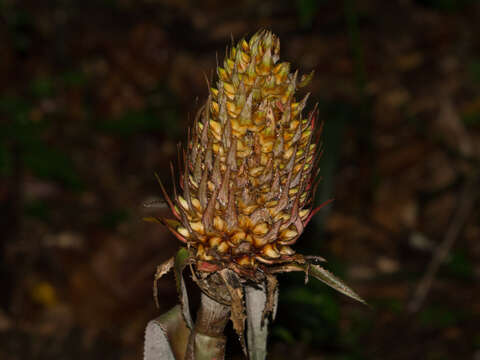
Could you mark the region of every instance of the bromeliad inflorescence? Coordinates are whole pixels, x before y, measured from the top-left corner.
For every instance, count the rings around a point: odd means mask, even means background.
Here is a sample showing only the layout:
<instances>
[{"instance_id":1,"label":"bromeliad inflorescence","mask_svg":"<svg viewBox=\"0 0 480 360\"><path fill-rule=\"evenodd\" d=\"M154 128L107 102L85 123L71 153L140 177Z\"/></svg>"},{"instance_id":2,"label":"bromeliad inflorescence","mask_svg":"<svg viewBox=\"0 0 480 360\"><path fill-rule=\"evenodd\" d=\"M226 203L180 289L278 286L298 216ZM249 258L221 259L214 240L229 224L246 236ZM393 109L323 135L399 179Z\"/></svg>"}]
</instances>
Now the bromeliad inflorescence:
<instances>
[{"instance_id":1,"label":"bromeliad inflorescence","mask_svg":"<svg viewBox=\"0 0 480 360\"><path fill-rule=\"evenodd\" d=\"M262 319L266 319L273 311L277 289L276 272L304 271L349 296L362 301L358 296L338 279L318 265L321 257L305 257L296 253L291 246L295 243L312 217L323 205L312 208L318 173L317 161L321 153L319 142L321 128L316 121L317 114L315 109L306 116L302 113L309 95L300 100L295 97L296 90L308 84L313 74L298 76L298 72L291 72L289 62L279 62L280 40L269 31L259 31L248 40L243 39L227 51L222 67L217 67L218 81L209 90L208 99L195 118L186 147L182 153L183 163L179 178L180 191L176 187L171 197L161 184L162 192L175 218L159 219L186 247L182 266L190 265L193 277L203 292L216 301L231 307L231 318L243 344L245 312L244 297L244 286L263 284L267 297ZM157 272L157 279L174 264L172 259Z\"/></svg>"}]
</instances>

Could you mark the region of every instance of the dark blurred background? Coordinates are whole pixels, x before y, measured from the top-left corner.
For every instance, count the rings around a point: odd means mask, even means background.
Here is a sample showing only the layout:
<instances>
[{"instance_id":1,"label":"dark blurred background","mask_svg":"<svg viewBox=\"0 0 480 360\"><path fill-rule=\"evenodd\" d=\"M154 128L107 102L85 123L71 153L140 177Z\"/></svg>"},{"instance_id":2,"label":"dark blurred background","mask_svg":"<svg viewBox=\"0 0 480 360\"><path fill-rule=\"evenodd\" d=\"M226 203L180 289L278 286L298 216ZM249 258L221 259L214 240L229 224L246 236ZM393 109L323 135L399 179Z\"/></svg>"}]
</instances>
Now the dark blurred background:
<instances>
[{"instance_id":1,"label":"dark blurred background","mask_svg":"<svg viewBox=\"0 0 480 360\"><path fill-rule=\"evenodd\" d=\"M186 139L186 129L207 94L205 75L210 78L218 57L221 61L227 45L264 27L281 36L281 58L304 72L315 70L310 107L316 100L325 124L321 182L317 202L335 197L334 203L321 212L297 245L299 252L327 257L327 267L344 279L372 305L370 309L337 294L313 279L305 287L302 276L282 275L279 317L271 328L269 359L349 360L372 359L480 359L480 210L474 202L479 190L480 134L480 3L473 0L268 0L210 1L178 0L0 0L0 360L41 359L141 359L144 328L148 320L169 309L177 300L172 275L160 280L160 310L155 309L151 291L155 266L173 255L180 243L159 225L141 222L142 216L167 214L166 209L143 207L144 202L160 198L154 171L171 187L168 164L177 158L177 143ZM431 287L427 283L425 300L415 292L429 267L433 266ZM228 359L241 359L235 335L231 338Z\"/></svg>"}]
</instances>

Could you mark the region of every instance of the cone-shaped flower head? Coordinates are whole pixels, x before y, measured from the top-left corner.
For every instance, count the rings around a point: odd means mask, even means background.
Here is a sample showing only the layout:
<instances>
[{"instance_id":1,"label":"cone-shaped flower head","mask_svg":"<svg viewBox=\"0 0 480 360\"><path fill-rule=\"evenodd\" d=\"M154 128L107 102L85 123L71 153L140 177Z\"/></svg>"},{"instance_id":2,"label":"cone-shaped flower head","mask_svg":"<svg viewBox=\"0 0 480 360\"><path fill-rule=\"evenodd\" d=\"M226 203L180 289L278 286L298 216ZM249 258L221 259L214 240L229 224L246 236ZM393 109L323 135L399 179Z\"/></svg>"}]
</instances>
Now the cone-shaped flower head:
<instances>
[{"instance_id":1,"label":"cone-shaped flower head","mask_svg":"<svg viewBox=\"0 0 480 360\"><path fill-rule=\"evenodd\" d=\"M291 73L289 62L279 62L280 41L275 35L267 31L260 31L251 37L249 41L242 40L227 52L223 65L217 69L218 79L216 86L211 88L206 104L201 108L193 125L185 152L180 184L182 191L169 201L176 220L162 220L176 236L192 248L198 260L220 264L235 264L241 268L250 267L255 268L259 263L272 264L290 261L295 258L295 252L290 246L295 243L312 215L311 207L315 161L318 154L314 112L306 116L302 115L308 95L300 101L294 97L296 90L310 81L311 75L297 79L297 72Z\"/></svg>"}]
</instances>

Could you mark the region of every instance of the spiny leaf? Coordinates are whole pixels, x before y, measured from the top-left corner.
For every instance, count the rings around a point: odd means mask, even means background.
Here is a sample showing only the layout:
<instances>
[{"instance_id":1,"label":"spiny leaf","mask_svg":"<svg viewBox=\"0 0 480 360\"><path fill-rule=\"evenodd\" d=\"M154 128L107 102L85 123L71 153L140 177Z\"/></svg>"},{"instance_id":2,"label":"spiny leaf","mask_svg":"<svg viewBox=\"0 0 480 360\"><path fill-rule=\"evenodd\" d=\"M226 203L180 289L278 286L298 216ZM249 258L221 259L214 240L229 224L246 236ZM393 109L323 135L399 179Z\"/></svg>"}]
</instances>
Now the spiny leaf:
<instances>
[{"instance_id":1,"label":"spiny leaf","mask_svg":"<svg viewBox=\"0 0 480 360\"><path fill-rule=\"evenodd\" d=\"M232 271L228 269L222 269L219 273L223 280L231 297L231 320L233 324L233 327L239 337L242 347L244 354L247 355L247 349L244 335L246 315L245 314L245 308L243 299L244 297L244 291L243 286L240 281L237 275Z\"/></svg>"},{"instance_id":2,"label":"spiny leaf","mask_svg":"<svg viewBox=\"0 0 480 360\"><path fill-rule=\"evenodd\" d=\"M307 276L311 275L339 292L360 302L366 305L368 304L365 301L341 280L327 270L323 268L318 265L309 264L301 265Z\"/></svg>"},{"instance_id":3,"label":"spiny leaf","mask_svg":"<svg viewBox=\"0 0 480 360\"><path fill-rule=\"evenodd\" d=\"M157 269L154 277L153 290L154 300L157 308L159 308L158 295L158 289L157 284L158 280L164 276L165 274L169 272L174 265L174 258L172 257L157 267Z\"/></svg>"},{"instance_id":4,"label":"spiny leaf","mask_svg":"<svg viewBox=\"0 0 480 360\"><path fill-rule=\"evenodd\" d=\"M149 222L158 223L162 224L161 220L159 218L153 217L145 217L141 219L144 220L142 221Z\"/></svg>"},{"instance_id":5,"label":"spiny leaf","mask_svg":"<svg viewBox=\"0 0 480 360\"><path fill-rule=\"evenodd\" d=\"M265 321L268 316L273 315L275 310L278 293L278 281L275 276L268 274L266 276L266 301L265 306L262 313L262 319L261 324L263 327Z\"/></svg>"},{"instance_id":6,"label":"spiny leaf","mask_svg":"<svg viewBox=\"0 0 480 360\"><path fill-rule=\"evenodd\" d=\"M336 290L343 294L356 300L366 305L368 305L365 301L348 286L341 280L327 270L317 265L309 263L304 264L296 263L290 263L271 268L271 273L281 273L299 271L304 271L306 275L306 281L308 281L308 276L311 275Z\"/></svg>"},{"instance_id":7,"label":"spiny leaf","mask_svg":"<svg viewBox=\"0 0 480 360\"><path fill-rule=\"evenodd\" d=\"M193 323L190 312L189 305L189 301L185 283L183 276L183 271L188 264L190 259L190 254L187 248L181 247L177 253L174 266L177 292L179 295L180 303L185 321L188 327L191 329L193 328Z\"/></svg>"},{"instance_id":8,"label":"spiny leaf","mask_svg":"<svg viewBox=\"0 0 480 360\"><path fill-rule=\"evenodd\" d=\"M306 74L302 75L301 79L297 85L300 88L304 87L308 85L312 79L314 75L314 71L313 70L308 74Z\"/></svg>"}]
</instances>

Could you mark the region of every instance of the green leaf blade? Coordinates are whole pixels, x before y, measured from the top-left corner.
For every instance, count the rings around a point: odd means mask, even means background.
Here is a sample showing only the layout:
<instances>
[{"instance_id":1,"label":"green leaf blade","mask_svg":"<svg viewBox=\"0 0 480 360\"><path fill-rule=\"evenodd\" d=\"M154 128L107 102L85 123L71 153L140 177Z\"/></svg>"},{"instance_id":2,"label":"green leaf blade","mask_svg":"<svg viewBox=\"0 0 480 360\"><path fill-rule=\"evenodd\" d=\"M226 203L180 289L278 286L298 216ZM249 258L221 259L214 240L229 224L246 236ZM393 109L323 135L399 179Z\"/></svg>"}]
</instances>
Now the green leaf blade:
<instances>
[{"instance_id":1,"label":"green leaf blade","mask_svg":"<svg viewBox=\"0 0 480 360\"><path fill-rule=\"evenodd\" d=\"M366 305L368 305L365 301L340 279L338 278L327 270L318 265L307 264L302 266L304 270L307 274L312 276L339 292L345 295Z\"/></svg>"},{"instance_id":2,"label":"green leaf blade","mask_svg":"<svg viewBox=\"0 0 480 360\"><path fill-rule=\"evenodd\" d=\"M179 298L183 316L187 325L191 330L193 327L193 323L192 318L190 313L189 302L187 291L185 283L183 276L183 271L188 264L190 259L190 253L187 248L181 247L177 253L175 259L174 270L176 282L177 292L179 294Z\"/></svg>"}]
</instances>

